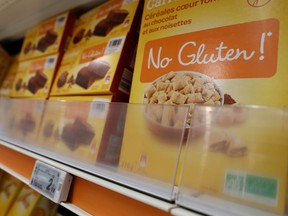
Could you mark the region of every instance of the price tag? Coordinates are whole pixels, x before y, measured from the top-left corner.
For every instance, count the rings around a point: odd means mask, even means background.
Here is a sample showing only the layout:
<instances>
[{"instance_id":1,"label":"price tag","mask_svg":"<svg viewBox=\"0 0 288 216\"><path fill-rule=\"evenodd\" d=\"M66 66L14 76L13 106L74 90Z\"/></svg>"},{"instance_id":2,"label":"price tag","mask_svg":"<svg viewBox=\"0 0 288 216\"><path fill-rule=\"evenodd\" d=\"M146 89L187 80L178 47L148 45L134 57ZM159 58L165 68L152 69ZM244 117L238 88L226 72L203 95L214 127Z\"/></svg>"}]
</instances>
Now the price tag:
<instances>
[{"instance_id":1,"label":"price tag","mask_svg":"<svg viewBox=\"0 0 288 216\"><path fill-rule=\"evenodd\" d=\"M44 163L40 161L36 161L30 182L30 186L37 191L43 195L57 203L61 202L62 201L66 201L69 191L72 180L72 175L64 171Z\"/></svg>"}]
</instances>

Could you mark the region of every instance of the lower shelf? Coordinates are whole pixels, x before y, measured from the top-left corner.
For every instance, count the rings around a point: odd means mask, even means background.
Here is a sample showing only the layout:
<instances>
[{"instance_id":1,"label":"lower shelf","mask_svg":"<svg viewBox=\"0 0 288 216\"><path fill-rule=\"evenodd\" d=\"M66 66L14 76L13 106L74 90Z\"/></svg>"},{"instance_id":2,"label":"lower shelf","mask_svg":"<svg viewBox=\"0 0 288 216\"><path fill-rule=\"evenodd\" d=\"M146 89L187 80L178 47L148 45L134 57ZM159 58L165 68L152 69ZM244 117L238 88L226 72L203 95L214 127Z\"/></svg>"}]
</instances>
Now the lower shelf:
<instances>
[{"instance_id":1,"label":"lower shelf","mask_svg":"<svg viewBox=\"0 0 288 216\"><path fill-rule=\"evenodd\" d=\"M0 146L1 157L0 160L0 168L3 169L23 181L24 183L28 183L36 160L40 160L72 174L74 177L69 196L67 202L61 204L70 210L80 215L144 215L160 215L158 216L171 215L172 209L178 208L174 203L170 203L124 187L120 185L104 180L100 178L52 160L14 145L1 141Z\"/></svg>"}]
</instances>

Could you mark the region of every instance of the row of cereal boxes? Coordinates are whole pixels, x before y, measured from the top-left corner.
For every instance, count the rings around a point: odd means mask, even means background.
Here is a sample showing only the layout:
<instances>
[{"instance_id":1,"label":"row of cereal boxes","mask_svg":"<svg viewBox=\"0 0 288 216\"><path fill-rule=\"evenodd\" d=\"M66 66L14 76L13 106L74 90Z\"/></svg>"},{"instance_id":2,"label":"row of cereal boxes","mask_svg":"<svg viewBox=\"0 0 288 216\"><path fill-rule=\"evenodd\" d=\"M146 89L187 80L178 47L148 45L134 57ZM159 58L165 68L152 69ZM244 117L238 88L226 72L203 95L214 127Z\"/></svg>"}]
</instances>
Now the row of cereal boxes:
<instances>
[{"instance_id":1,"label":"row of cereal boxes","mask_svg":"<svg viewBox=\"0 0 288 216\"><path fill-rule=\"evenodd\" d=\"M142 11L142 1L132 0L111 0L79 17L72 33L57 29L67 25L66 21L73 22L72 14L66 13L48 21L27 33L21 50L17 72L10 93L11 97L26 97L43 98L68 95L109 95L111 102L116 95L121 101L129 99L129 103L150 104L166 104L166 108L161 106L147 111L144 116L142 106L128 106L124 124L118 125L109 124L105 126L110 132L112 128L124 134L109 136L104 143L107 149L119 153L121 149L119 166L157 178L164 178L174 171L171 164L180 146L173 145L173 139L167 139L170 132L164 129L176 129L187 122L187 127L192 126L189 121L185 122L182 112L171 112L168 105L184 105L192 108L196 104L220 105L233 104L248 104L270 106L288 106L287 92L288 46L287 3L283 0L242 0L201 0L161 1L145 0ZM271 176L281 183L278 191L286 191L287 181L287 162L281 171L285 177L257 168L253 163L262 150L268 158L270 152L262 146L276 146L270 139L251 139L247 148L240 157L230 158L228 164L226 154L217 155L216 161L222 164L216 168L209 164L209 159L214 157L215 153L206 154L205 149L201 149L204 157L195 162L196 170L200 173L207 168L207 179L214 179L215 175L209 170L217 170L220 181L214 181L195 183L194 187L211 194L223 194L224 177L228 170L237 162L237 171L254 173L260 176ZM85 120L92 120L100 112L83 111L80 118L60 118L73 115L73 108L70 113L61 114L60 104L49 103L55 115L45 115L42 122L45 142L54 144L54 139L62 141L60 152L73 152L73 156L89 154L87 147L81 150L85 143L101 153L100 140L94 140L95 134ZM278 196L277 190L273 191L274 197L272 201L265 191L253 200L238 194L230 194L232 200L241 200L252 205L282 214L285 212L285 195ZM32 109L27 113L22 111L23 121L19 122L19 128L23 125L20 135L28 137L35 126L30 114ZM64 37L72 34L68 47L62 57L60 35ZM247 125L255 123L252 117L234 126L246 132ZM153 124L146 120L148 114L152 116ZM81 130L86 136L78 136L76 130ZM234 112L228 114L227 120L233 118ZM74 107L80 107L86 110L84 103ZM117 117L118 109L111 118ZM139 36L137 53L135 47ZM246 167L243 162L251 162ZM272 161L278 161L276 155ZM107 160L111 157L104 154ZM83 153L74 154L78 150ZM61 127L54 128L53 124ZM279 170L276 166L271 169ZM276 129L281 132L281 127Z\"/></svg>"},{"instance_id":2,"label":"row of cereal boxes","mask_svg":"<svg viewBox=\"0 0 288 216\"><path fill-rule=\"evenodd\" d=\"M43 196L11 175L0 170L0 216L38 216L36 215L50 216L57 215L58 204L54 203L47 198Z\"/></svg>"},{"instance_id":3,"label":"row of cereal boxes","mask_svg":"<svg viewBox=\"0 0 288 216\"><path fill-rule=\"evenodd\" d=\"M20 53L13 61L6 78L1 78L2 82L1 95L4 95L16 98L32 98L45 99L50 96L63 95L114 95L127 101L130 92L136 47L138 39L137 27L140 20L140 11L139 1L134 1L128 2L120 0L113 0L92 9L78 18L71 12L66 12L44 21L36 26L27 30ZM1 62L5 63L6 68L0 73L4 74L9 64L9 59L2 49Z\"/></svg>"}]
</instances>

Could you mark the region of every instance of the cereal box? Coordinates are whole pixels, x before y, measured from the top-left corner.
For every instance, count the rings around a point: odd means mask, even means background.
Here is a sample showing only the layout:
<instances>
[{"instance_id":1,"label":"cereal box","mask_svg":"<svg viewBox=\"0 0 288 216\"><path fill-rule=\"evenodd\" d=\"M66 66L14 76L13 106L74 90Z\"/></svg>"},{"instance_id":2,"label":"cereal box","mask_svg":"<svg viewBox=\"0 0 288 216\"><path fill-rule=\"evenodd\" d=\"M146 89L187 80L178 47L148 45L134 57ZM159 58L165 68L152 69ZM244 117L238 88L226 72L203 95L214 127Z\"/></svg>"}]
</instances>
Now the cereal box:
<instances>
[{"instance_id":1,"label":"cereal box","mask_svg":"<svg viewBox=\"0 0 288 216\"><path fill-rule=\"evenodd\" d=\"M44 99L48 97L54 76L54 74L57 70L59 64L61 60L61 54L56 54L25 61L19 63L15 79L14 80L10 96L20 98L39 98Z\"/></svg>"},{"instance_id":2,"label":"cereal box","mask_svg":"<svg viewBox=\"0 0 288 216\"><path fill-rule=\"evenodd\" d=\"M136 12L139 2L139 0L128 1L124 0L111 0L95 8L80 16L76 24L75 28L73 32L72 40L70 42L68 49L72 49L90 44L96 44L104 42L102 41L107 41L116 37L126 35L130 30L134 31L138 23L133 20L138 19L142 16L135 17Z\"/></svg>"},{"instance_id":3,"label":"cereal box","mask_svg":"<svg viewBox=\"0 0 288 216\"><path fill-rule=\"evenodd\" d=\"M115 27L115 31L111 30L108 35L98 38L92 35L89 41L95 41L92 43L86 43L79 41L82 46L73 46L68 49L64 56L56 77L51 93L52 96L61 95L86 95L113 94L119 97L128 98L130 90L134 65L133 63L138 40L138 36L136 28L132 29L124 27L122 31L118 30L122 28L120 23L119 26ZM128 3L122 2L126 9L117 10L113 10L114 12L109 13L114 7L114 0L104 5L98 13L94 14L99 20L112 19L115 15L115 19L124 19L125 10L127 15L126 19L132 24L137 22L141 13L141 4L137 1L133 1ZM106 27L99 27L99 31L105 31ZM119 6L119 2L115 5ZM111 17L109 19L105 16Z\"/></svg>"},{"instance_id":4,"label":"cereal box","mask_svg":"<svg viewBox=\"0 0 288 216\"><path fill-rule=\"evenodd\" d=\"M144 107L155 104L161 106L150 113L163 130L167 127L177 129L179 122L176 113L168 111L171 105L186 105L192 108L197 104L219 105L228 104L251 104L275 106L287 105L288 100L286 94L288 87L285 83L288 77L286 71L288 66L283 57L286 56L288 45L286 38L288 33L286 26L288 15L284 12L287 7L285 1L265 0L261 1L245 0L241 1L235 0L207 0L157 1L145 0L140 34L129 102L140 104ZM129 132L129 128L138 126L140 131L146 134L146 141L138 155L145 155L152 141L157 140L158 144L162 146L163 151L171 153L180 150L174 145L167 145L170 140L164 141L156 128L151 130L150 125L139 110L139 117L133 116L128 111L120 161L120 165L124 170L132 166L135 172L140 172L134 167L141 167L141 161L135 156L135 149L128 144L138 139L136 134ZM154 176L165 175L165 171L152 173L152 168L146 167L145 172ZM188 128L190 125L192 110L186 117L182 119ZM158 154L151 152L149 157L157 156L160 162L163 154ZM157 168L157 160L153 163ZM165 104L164 108L159 104Z\"/></svg>"},{"instance_id":5,"label":"cereal box","mask_svg":"<svg viewBox=\"0 0 288 216\"><path fill-rule=\"evenodd\" d=\"M22 185L23 186L22 182L14 177L7 173L5 173L1 182L0 187L0 214L4 216L5 215L6 215L18 194L21 189Z\"/></svg>"},{"instance_id":6,"label":"cereal box","mask_svg":"<svg viewBox=\"0 0 288 216\"><path fill-rule=\"evenodd\" d=\"M195 104L201 103L212 104L230 104L234 103L281 106L287 104L287 94L288 86L282 82L287 79L287 62L284 58L288 45L286 38L288 31L286 27L287 15L284 11L287 7L285 1L266 0L260 1L249 0L245 1L229 0L220 1L216 0L180 1L145 1L145 2L136 62L135 70L131 92L130 103L154 103ZM162 99L153 94L162 91L169 93L168 95L159 94ZM167 84L156 87L158 81ZM194 77L195 81L191 81L188 77ZM181 83L177 78L183 78Z\"/></svg>"},{"instance_id":7,"label":"cereal box","mask_svg":"<svg viewBox=\"0 0 288 216\"><path fill-rule=\"evenodd\" d=\"M12 89L13 83L16 76L17 70L18 70L18 66L19 62L18 63L18 58L14 58L14 59L5 77L4 78L0 88L0 95L5 96L9 96Z\"/></svg>"},{"instance_id":8,"label":"cereal box","mask_svg":"<svg viewBox=\"0 0 288 216\"><path fill-rule=\"evenodd\" d=\"M71 37L74 25L75 25L76 18L71 12L67 12L44 21L33 27L27 30L22 46L19 58L20 61L28 60L32 58L41 57L45 55L49 55L57 53L63 51L67 45L67 40Z\"/></svg>"}]
</instances>

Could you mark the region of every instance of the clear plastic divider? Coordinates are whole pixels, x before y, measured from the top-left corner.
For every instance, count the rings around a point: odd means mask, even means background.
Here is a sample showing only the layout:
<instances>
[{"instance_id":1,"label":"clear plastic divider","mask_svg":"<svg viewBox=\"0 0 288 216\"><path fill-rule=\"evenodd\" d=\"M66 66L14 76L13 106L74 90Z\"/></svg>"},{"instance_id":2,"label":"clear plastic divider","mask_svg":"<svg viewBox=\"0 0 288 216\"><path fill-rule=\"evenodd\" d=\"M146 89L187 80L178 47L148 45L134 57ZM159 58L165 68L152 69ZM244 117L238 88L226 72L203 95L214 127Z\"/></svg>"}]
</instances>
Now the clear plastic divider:
<instances>
[{"instance_id":1,"label":"clear plastic divider","mask_svg":"<svg viewBox=\"0 0 288 216\"><path fill-rule=\"evenodd\" d=\"M240 216L254 215L265 216L274 216L287 215L287 182L288 160L288 112L287 108L280 107L234 106L220 106L222 107L204 106L196 106L193 114L189 136L187 142L179 186L179 193L175 202L182 206L211 215L220 216L231 216L235 215Z\"/></svg>"},{"instance_id":2,"label":"clear plastic divider","mask_svg":"<svg viewBox=\"0 0 288 216\"><path fill-rule=\"evenodd\" d=\"M186 127L186 120L188 113L188 107L184 106L130 104L120 103L61 101L54 101L10 99L0 99L0 139L10 143L79 169L124 185L167 200L173 200L175 194L174 187L177 180L177 170L185 133L189 130Z\"/></svg>"}]
</instances>

